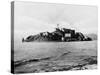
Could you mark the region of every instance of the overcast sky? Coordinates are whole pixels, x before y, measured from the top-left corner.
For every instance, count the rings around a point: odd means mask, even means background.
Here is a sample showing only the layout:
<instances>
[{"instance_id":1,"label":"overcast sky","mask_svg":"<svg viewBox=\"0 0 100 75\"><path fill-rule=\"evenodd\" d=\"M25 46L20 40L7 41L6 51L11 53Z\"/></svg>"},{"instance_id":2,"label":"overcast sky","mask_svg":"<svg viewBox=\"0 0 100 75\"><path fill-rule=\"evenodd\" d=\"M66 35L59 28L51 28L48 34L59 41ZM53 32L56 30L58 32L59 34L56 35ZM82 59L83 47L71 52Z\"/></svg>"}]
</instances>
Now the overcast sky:
<instances>
[{"instance_id":1,"label":"overcast sky","mask_svg":"<svg viewBox=\"0 0 100 75\"><path fill-rule=\"evenodd\" d=\"M14 22L15 24L14 23L15 28L13 29L15 29L15 33L20 33L24 35L29 34L34 34L45 31L53 31L57 24L60 24L61 27L71 28L77 30L75 31L79 31L83 33L97 33L97 26L98 22L97 22L98 17L97 12L97 7L95 6L91 6L75 5L60 4L42 3L26 2L15 2L14 16L15 16Z\"/></svg>"}]
</instances>

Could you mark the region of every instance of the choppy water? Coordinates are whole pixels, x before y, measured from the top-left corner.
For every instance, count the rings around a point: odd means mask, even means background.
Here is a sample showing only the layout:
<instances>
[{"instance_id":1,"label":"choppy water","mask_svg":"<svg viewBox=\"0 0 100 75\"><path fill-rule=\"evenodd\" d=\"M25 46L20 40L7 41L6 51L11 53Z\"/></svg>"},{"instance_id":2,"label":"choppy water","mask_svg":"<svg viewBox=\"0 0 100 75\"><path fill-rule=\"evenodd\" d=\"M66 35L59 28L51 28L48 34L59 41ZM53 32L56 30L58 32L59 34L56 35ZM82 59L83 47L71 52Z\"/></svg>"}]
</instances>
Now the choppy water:
<instances>
[{"instance_id":1,"label":"choppy water","mask_svg":"<svg viewBox=\"0 0 100 75\"><path fill-rule=\"evenodd\" d=\"M36 58L41 58L53 56L59 56L59 55L70 51L71 53L72 51L72 55L97 55L97 41L89 41L75 42L24 42L26 43L19 42L15 41L17 42L14 42L14 61L23 60L24 58L24 60Z\"/></svg>"},{"instance_id":2,"label":"choppy water","mask_svg":"<svg viewBox=\"0 0 100 75\"><path fill-rule=\"evenodd\" d=\"M46 72L61 71L76 70L93 69L97 69L97 41L89 41L73 42L27 42L23 43L20 41L15 41L14 44L14 69L15 67L14 72L17 73L29 73L42 72Z\"/></svg>"}]
</instances>

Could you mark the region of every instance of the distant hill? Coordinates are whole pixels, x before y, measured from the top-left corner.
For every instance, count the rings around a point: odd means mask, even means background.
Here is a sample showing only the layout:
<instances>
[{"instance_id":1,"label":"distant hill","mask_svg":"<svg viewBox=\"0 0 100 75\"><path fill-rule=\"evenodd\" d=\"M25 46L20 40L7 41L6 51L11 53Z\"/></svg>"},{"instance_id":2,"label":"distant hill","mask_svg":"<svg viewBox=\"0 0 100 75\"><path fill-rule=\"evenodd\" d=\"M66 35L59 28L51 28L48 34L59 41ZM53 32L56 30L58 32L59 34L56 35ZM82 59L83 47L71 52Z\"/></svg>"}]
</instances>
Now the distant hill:
<instances>
[{"instance_id":1,"label":"distant hill","mask_svg":"<svg viewBox=\"0 0 100 75\"><path fill-rule=\"evenodd\" d=\"M93 40L97 40L98 38L97 34L92 33L90 34L85 34L85 36L87 36L93 39Z\"/></svg>"}]
</instances>

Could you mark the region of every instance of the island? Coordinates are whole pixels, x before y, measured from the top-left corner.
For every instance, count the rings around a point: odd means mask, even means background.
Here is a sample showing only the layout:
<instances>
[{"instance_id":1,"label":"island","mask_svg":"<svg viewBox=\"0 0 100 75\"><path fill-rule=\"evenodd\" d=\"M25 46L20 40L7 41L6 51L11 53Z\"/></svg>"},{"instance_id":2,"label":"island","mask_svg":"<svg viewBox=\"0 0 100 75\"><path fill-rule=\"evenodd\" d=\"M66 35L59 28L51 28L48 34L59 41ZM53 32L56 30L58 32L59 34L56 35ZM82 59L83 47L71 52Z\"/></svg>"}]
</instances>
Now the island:
<instances>
[{"instance_id":1,"label":"island","mask_svg":"<svg viewBox=\"0 0 100 75\"><path fill-rule=\"evenodd\" d=\"M30 35L26 38L22 38L22 42L35 42L35 41L39 42L46 41L44 42L48 41L49 43L49 41L58 42L64 42L77 41L92 41L92 38L84 35L84 34L80 32L76 32L75 30L66 28L60 28L58 23L57 26L55 29L55 31L51 32L42 32L38 34L34 35Z\"/></svg>"}]
</instances>

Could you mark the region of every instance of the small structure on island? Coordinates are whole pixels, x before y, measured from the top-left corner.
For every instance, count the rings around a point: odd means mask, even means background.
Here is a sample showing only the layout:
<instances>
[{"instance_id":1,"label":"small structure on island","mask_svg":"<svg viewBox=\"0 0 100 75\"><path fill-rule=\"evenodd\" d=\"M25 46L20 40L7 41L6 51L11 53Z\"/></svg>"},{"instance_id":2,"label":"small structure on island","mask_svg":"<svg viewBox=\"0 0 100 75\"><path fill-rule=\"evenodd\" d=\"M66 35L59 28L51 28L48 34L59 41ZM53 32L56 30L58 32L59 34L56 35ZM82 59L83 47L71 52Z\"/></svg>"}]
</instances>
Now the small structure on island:
<instances>
[{"instance_id":1,"label":"small structure on island","mask_svg":"<svg viewBox=\"0 0 100 75\"><path fill-rule=\"evenodd\" d=\"M93 40L89 37L84 36L81 32L74 32L76 31L72 29L62 28L59 27L59 24L56 25L58 26L54 29L56 30L50 33L51 32L42 32L36 35L32 35L28 36L25 40L23 37L22 42L27 42L40 41L49 41L60 42L64 42L77 41L89 41Z\"/></svg>"}]
</instances>

